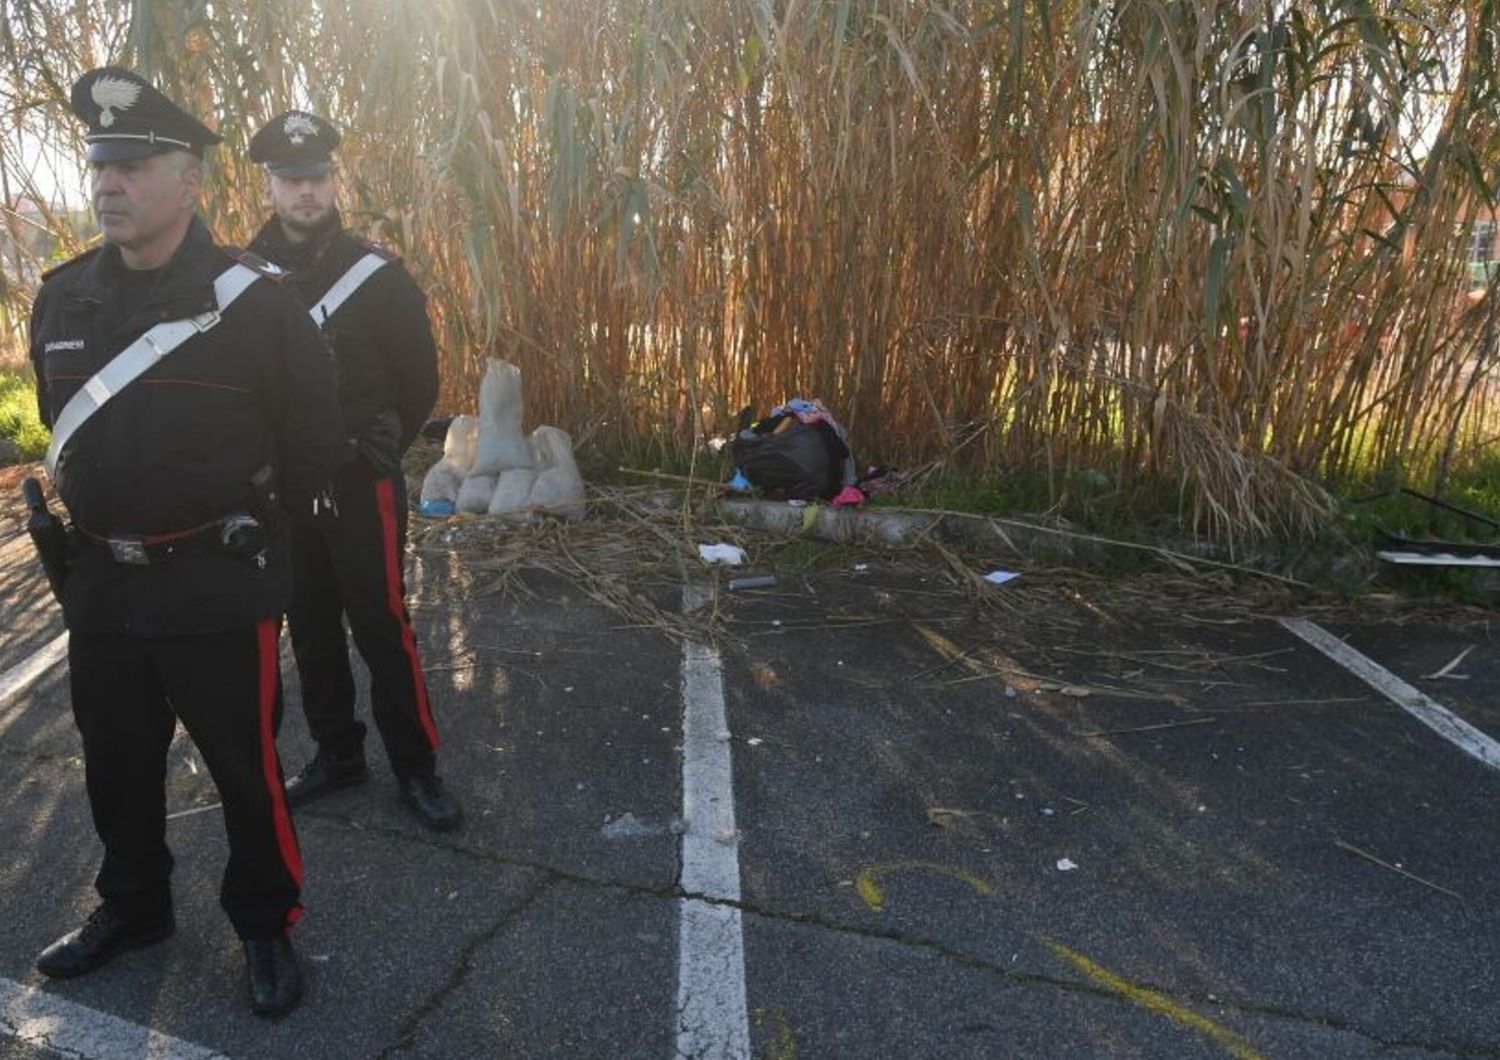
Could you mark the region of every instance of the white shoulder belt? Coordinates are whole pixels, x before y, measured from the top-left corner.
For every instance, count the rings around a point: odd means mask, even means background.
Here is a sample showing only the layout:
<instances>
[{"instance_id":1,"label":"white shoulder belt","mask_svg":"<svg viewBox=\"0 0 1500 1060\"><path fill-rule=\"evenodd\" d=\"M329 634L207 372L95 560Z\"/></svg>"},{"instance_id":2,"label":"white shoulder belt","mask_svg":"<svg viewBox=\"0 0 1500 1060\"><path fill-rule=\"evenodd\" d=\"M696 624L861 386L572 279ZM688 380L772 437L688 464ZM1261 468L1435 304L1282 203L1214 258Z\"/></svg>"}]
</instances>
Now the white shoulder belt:
<instances>
[{"instance_id":1,"label":"white shoulder belt","mask_svg":"<svg viewBox=\"0 0 1500 1060\"><path fill-rule=\"evenodd\" d=\"M208 331L218 324L224 311L261 275L245 264L235 264L217 277L213 284L217 305L216 309L188 318L157 324L115 356L74 394L54 423L52 437L44 462L48 476L55 482L57 460L63 448L76 431L109 400L146 371L194 335Z\"/></svg>"},{"instance_id":2,"label":"white shoulder belt","mask_svg":"<svg viewBox=\"0 0 1500 1060\"><path fill-rule=\"evenodd\" d=\"M314 323L322 327L333 313L375 272L390 260L372 251L359 259L327 290L322 299L309 310Z\"/></svg>"}]
</instances>

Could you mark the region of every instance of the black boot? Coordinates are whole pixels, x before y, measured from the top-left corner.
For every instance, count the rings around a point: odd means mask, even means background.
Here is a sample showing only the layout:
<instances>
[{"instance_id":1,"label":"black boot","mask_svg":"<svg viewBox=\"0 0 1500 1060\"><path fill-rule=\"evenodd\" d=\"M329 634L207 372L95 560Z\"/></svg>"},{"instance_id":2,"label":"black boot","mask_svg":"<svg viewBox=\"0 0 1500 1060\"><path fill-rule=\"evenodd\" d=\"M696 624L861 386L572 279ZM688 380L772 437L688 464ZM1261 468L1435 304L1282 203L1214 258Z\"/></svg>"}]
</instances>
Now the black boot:
<instances>
[{"instance_id":1,"label":"black boot","mask_svg":"<svg viewBox=\"0 0 1500 1060\"><path fill-rule=\"evenodd\" d=\"M320 748L313 758L294 776L286 782L287 801L290 806L299 806L337 790L363 783L368 780L368 771L361 750L348 755L333 755Z\"/></svg>"},{"instance_id":2,"label":"black boot","mask_svg":"<svg viewBox=\"0 0 1500 1060\"><path fill-rule=\"evenodd\" d=\"M257 1015L276 1016L290 1011L300 1000L302 992L301 974L291 942L284 934L267 938L244 940L251 1008Z\"/></svg>"},{"instance_id":3,"label":"black boot","mask_svg":"<svg viewBox=\"0 0 1500 1060\"><path fill-rule=\"evenodd\" d=\"M175 925L171 912L149 920L127 919L119 915L105 902L91 913L81 928L58 939L41 953L36 962L37 969L51 978L71 978L91 972L107 963L120 953L165 939L173 933Z\"/></svg>"},{"instance_id":4,"label":"black boot","mask_svg":"<svg viewBox=\"0 0 1500 1060\"><path fill-rule=\"evenodd\" d=\"M445 788L439 778L432 774L419 774L398 779L401 800L409 806L424 826L432 830L444 832L455 830L461 825L463 815L458 803Z\"/></svg>"}]
</instances>

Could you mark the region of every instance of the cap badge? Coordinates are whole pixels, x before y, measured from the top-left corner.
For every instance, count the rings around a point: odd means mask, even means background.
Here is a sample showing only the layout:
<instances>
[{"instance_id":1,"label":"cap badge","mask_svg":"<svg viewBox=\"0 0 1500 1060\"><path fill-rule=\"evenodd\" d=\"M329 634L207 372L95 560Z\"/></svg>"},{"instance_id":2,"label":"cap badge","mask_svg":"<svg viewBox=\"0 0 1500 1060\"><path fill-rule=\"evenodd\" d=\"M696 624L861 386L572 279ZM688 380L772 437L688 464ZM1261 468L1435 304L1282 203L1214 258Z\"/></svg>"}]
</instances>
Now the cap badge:
<instances>
[{"instance_id":1,"label":"cap badge","mask_svg":"<svg viewBox=\"0 0 1500 1060\"><path fill-rule=\"evenodd\" d=\"M116 119L115 110L124 111L133 105L139 98L142 86L127 80L108 76L102 76L95 80L90 90L91 98L101 109L99 125L104 128L112 127Z\"/></svg>"},{"instance_id":2,"label":"cap badge","mask_svg":"<svg viewBox=\"0 0 1500 1060\"><path fill-rule=\"evenodd\" d=\"M283 130L290 143L296 146L301 146L308 137L317 137L319 131L316 123L308 116L295 113L287 117L283 125Z\"/></svg>"}]
</instances>

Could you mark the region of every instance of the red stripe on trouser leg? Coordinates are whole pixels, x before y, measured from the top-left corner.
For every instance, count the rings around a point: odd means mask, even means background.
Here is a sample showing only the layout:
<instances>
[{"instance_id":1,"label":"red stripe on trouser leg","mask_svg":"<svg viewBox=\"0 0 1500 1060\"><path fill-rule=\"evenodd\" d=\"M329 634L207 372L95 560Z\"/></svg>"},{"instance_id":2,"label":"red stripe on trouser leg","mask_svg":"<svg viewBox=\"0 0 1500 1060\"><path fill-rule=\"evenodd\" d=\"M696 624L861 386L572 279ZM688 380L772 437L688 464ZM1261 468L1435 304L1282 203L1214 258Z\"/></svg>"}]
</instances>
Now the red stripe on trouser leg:
<instances>
[{"instance_id":1,"label":"red stripe on trouser leg","mask_svg":"<svg viewBox=\"0 0 1500 1060\"><path fill-rule=\"evenodd\" d=\"M303 878L303 867L299 847L287 804L277 756L274 719L279 671L278 656L279 619L269 619L257 624L259 659L259 715L262 770L272 809L274 828L283 864L300 889ZM295 920L300 910L293 909L288 917L288 926Z\"/></svg>"},{"instance_id":2,"label":"red stripe on trouser leg","mask_svg":"<svg viewBox=\"0 0 1500 1060\"><path fill-rule=\"evenodd\" d=\"M439 747L439 738L431 712L414 632L404 605L401 559L394 486L390 477L376 481L377 505L382 525L387 607L400 628L402 645L407 656L414 687L414 698L420 722L434 751Z\"/></svg>"}]
</instances>

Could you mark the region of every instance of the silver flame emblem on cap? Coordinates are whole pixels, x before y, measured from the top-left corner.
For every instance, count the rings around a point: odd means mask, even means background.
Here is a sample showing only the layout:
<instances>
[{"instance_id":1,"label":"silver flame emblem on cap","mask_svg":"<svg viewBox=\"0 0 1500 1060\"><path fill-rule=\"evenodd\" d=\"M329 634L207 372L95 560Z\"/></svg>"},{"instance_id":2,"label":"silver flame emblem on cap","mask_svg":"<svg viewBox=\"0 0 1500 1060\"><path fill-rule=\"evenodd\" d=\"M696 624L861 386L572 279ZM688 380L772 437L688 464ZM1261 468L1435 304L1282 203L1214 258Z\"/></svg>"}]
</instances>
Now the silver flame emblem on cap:
<instances>
[{"instance_id":1,"label":"silver flame emblem on cap","mask_svg":"<svg viewBox=\"0 0 1500 1060\"><path fill-rule=\"evenodd\" d=\"M105 129L111 127L116 119L115 111L124 111L136 103L141 93L141 86L128 80L106 75L95 80L90 90L91 99L101 108L98 124Z\"/></svg>"},{"instance_id":2,"label":"silver flame emblem on cap","mask_svg":"<svg viewBox=\"0 0 1500 1060\"><path fill-rule=\"evenodd\" d=\"M293 113L287 117L283 124L283 130L289 142L295 146L301 146L308 137L317 137L319 132L317 123L309 116L298 113Z\"/></svg>"}]
</instances>

